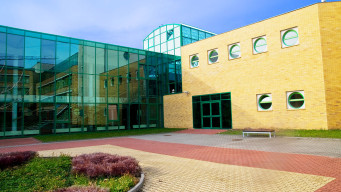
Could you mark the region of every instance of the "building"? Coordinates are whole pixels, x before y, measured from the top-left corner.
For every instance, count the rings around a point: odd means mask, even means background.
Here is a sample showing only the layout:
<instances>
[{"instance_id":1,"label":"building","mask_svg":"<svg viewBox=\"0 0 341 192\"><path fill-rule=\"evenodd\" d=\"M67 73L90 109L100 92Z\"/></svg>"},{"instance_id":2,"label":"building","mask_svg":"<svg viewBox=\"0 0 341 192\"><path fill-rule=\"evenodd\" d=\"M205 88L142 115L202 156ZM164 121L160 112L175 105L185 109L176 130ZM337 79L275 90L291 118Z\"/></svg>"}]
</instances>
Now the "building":
<instances>
[{"instance_id":1,"label":"building","mask_svg":"<svg viewBox=\"0 0 341 192\"><path fill-rule=\"evenodd\" d=\"M341 129L341 12L341 2L329 2L327 3L319 3L287 13L190 44L181 47L182 71L182 87L184 93L164 96L164 127L205 128L230 128L239 129L248 127L252 128L299 129Z\"/></svg>"},{"instance_id":2,"label":"building","mask_svg":"<svg viewBox=\"0 0 341 192\"><path fill-rule=\"evenodd\" d=\"M144 50L18 29L0 25L0 137L7 136L129 129L153 127L186 128L206 128L237 129L241 128L336 129L341 129L341 1L315 4L234 30L218 35L181 24L174 24L161 26L148 35L144 42Z\"/></svg>"}]
</instances>

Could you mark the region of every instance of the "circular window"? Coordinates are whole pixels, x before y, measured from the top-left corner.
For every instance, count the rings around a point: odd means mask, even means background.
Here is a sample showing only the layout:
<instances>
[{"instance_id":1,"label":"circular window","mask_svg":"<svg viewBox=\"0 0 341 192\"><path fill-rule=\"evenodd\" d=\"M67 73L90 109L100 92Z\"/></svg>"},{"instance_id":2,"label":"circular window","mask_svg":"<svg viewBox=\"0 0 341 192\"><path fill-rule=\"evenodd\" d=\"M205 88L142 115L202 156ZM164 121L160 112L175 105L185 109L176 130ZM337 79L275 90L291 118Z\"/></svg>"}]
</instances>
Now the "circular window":
<instances>
[{"instance_id":1,"label":"circular window","mask_svg":"<svg viewBox=\"0 0 341 192\"><path fill-rule=\"evenodd\" d=\"M209 59L210 63L214 63L218 61L218 52L216 50L212 50L209 55Z\"/></svg>"},{"instance_id":2,"label":"circular window","mask_svg":"<svg viewBox=\"0 0 341 192\"><path fill-rule=\"evenodd\" d=\"M283 35L282 40L283 44L286 46L292 46L297 44L298 42L298 34L296 30L291 29L291 30L286 31Z\"/></svg>"},{"instance_id":3,"label":"circular window","mask_svg":"<svg viewBox=\"0 0 341 192\"><path fill-rule=\"evenodd\" d=\"M192 68L197 67L198 67L199 63L199 60L198 55L197 57L196 55L192 57L191 60L191 66Z\"/></svg>"},{"instance_id":4,"label":"circular window","mask_svg":"<svg viewBox=\"0 0 341 192\"><path fill-rule=\"evenodd\" d=\"M241 53L240 50L240 46L237 44L233 45L230 47L230 56L232 59L240 57Z\"/></svg>"},{"instance_id":5,"label":"circular window","mask_svg":"<svg viewBox=\"0 0 341 192\"><path fill-rule=\"evenodd\" d=\"M289 102L290 107L295 108L297 109L302 107L304 104L304 97L301 93L297 92L294 92L290 94L288 100L288 104Z\"/></svg>"},{"instance_id":6,"label":"circular window","mask_svg":"<svg viewBox=\"0 0 341 192\"><path fill-rule=\"evenodd\" d=\"M270 96L268 95L262 95L259 99L259 105L261 109L266 110L270 109L272 105L272 101Z\"/></svg>"},{"instance_id":7,"label":"circular window","mask_svg":"<svg viewBox=\"0 0 341 192\"><path fill-rule=\"evenodd\" d=\"M258 38L254 43L254 49L256 53L261 53L267 51L267 43L265 39L263 38Z\"/></svg>"}]
</instances>

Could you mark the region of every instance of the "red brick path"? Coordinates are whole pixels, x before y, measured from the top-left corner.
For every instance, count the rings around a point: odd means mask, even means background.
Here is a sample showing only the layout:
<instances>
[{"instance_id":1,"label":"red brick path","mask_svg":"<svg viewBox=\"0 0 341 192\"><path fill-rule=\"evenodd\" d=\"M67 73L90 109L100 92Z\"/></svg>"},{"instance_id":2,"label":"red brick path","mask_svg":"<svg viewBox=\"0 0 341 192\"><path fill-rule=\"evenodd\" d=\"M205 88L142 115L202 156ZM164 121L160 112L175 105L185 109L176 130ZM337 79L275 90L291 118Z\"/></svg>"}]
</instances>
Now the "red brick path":
<instances>
[{"instance_id":1,"label":"red brick path","mask_svg":"<svg viewBox=\"0 0 341 192\"><path fill-rule=\"evenodd\" d=\"M23 145L39 143L40 143L42 142L34 138L30 137L28 138L24 138L8 139L4 139L0 140L0 147L4 146L8 146Z\"/></svg>"},{"instance_id":2,"label":"red brick path","mask_svg":"<svg viewBox=\"0 0 341 192\"><path fill-rule=\"evenodd\" d=\"M317 191L341 191L341 158L335 158L319 156L298 154L293 154L239 149L222 148L193 145L169 143L155 141L151 141L131 138L117 138L115 139L106 139L66 142L42 144L16 147L0 148L0 152L32 150L36 151L69 148L91 146L109 144L134 149L149 152L180 157L219 163L267 169L293 172L331 177L337 178Z\"/></svg>"}]
</instances>

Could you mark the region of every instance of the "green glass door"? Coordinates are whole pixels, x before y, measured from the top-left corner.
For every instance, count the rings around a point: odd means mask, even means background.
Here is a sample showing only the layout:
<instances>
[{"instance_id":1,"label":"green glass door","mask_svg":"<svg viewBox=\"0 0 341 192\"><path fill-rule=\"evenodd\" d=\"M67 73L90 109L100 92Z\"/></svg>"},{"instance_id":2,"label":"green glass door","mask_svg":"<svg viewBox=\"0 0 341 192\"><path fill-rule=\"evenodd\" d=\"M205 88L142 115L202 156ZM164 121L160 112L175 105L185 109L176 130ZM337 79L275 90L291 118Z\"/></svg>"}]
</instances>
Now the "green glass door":
<instances>
[{"instance_id":1,"label":"green glass door","mask_svg":"<svg viewBox=\"0 0 341 192\"><path fill-rule=\"evenodd\" d=\"M210 101L206 102L202 102L201 104L202 122L202 128L221 128L221 105L220 101Z\"/></svg>"}]
</instances>

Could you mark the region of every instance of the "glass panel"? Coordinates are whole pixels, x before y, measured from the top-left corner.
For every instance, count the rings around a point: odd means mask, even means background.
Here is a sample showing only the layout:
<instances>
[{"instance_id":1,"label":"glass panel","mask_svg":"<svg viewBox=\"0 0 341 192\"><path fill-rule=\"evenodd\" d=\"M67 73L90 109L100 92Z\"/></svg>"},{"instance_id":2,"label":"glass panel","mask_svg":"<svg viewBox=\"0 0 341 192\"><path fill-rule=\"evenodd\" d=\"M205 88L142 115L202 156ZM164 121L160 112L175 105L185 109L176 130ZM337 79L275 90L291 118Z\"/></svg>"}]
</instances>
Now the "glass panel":
<instances>
[{"instance_id":1,"label":"glass panel","mask_svg":"<svg viewBox=\"0 0 341 192\"><path fill-rule=\"evenodd\" d=\"M199 31L199 40L205 39L205 33L201 31Z\"/></svg>"},{"instance_id":2,"label":"glass panel","mask_svg":"<svg viewBox=\"0 0 341 192\"><path fill-rule=\"evenodd\" d=\"M222 107L221 111L222 115L221 113L222 121L222 128L232 128L232 122L231 105L231 101L229 100L222 100L221 103L221 109Z\"/></svg>"},{"instance_id":3,"label":"glass panel","mask_svg":"<svg viewBox=\"0 0 341 192\"><path fill-rule=\"evenodd\" d=\"M105 50L101 48L96 48L96 74L100 74L100 75L104 73L105 72L107 72L107 67L105 63L106 57L105 59L106 53L105 55Z\"/></svg>"},{"instance_id":4,"label":"glass panel","mask_svg":"<svg viewBox=\"0 0 341 192\"><path fill-rule=\"evenodd\" d=\"M110 50L108 50L108 65L109 75L112 75L117 76L118 74L118 70L119 66L118 61L118 51Z\"/></svg>"},{"instance_id":5,"label":"glass panel","mask_svg":"<svg viewBox=\"0 0 341 192\"><path fill-rule=\"evenodd\" d=\"M174 37L177 38L175 37L180 37L180 27L178 26L174 28Z\"/></svg>"},{"instance_id":6,"label":"glass panel","mask_svg":"<svg viewBox=\"0 0 341 192\"><path fill-rule=\"evenodd\" d=\"M220 115L220 107L218 102L216 103L211 103L212 113L212 115Z\"/></svg>"},{"instance_id":7,"label":"glass panel","mask_svg":"<svg viewBox=\"0 0 341 192\"><path fill-rule=\"evenodd\" d=\"M84 60L83 73L90 74L95 74L95 47L84 46Z\"/></svg>"},{"instance_id":8,"label":"glass panel","mask_svg":"<svg viewBox=\"0 0 341 192\"><path fill-rule=\"evenodd\" d=\"M183 26L182 27L182 33L184 37L186 37L190 38L191 36L191 30L190 32L191 29L187 27Z\"/></svg>"},{"instance_id":9,"label":"glass panel","mask_svg":"<svg viewBox=\"0 0 341 192\"><path fill-rule=\"evenodd\" d=\"M203 121L203 127L209 128L208 127L210 128L211 126L211 118L209 117L205 118L204 116Z\"/></svg>"},{"instance_id":10,"label":"glass panel","mask_svg":"<svg viewBox=\"0 0 341 192\"><path fill-rule=\"evenodd\" d=\"M58 72L62 72L66 71L68 72L70 68L69 69L70 48L70 44L66 43L57 42L57 49L56 60L56 64L55 71Z\"/></svg>"},{"instance_id":11,"label":"glass panel","mask_svg":"<svg viewBox=\"0 0 341 192\"><path fill-rule=\"evenodd\" d=\"M191 31L191 38L197 40L199 39L199 34L198 33L199 31L195 29L192 28Z\"/></svg>"},{"instance_id":12,"label":"glass panel","mask_svg":"<svg viewBox=\"0 0 341 192\"><path fill-rule=\"evenodd\" d=\"M207 96L201 96L201 100L204 101L209 101L210 100L210 96L208 95L209 96L205 95Z\"/></svg>"},{"instance_id":13,"label":"glass panel","mask_svg":"<svg viewBox=\"0 0 341 192\"><path fill-rule=\"evenodd\" d=\"M212 117L212 127L216 128L220 128L220 117Z\"/></svg>"},{"instance_id":14,"label":"glass panel","mask_svg":"<svg viewBox=\"0 0 341 192\"><path fill-rule=\"evenodd\" d=\"M167 42L168 50L170 50L174 49L174 42L175 41L171 40Z\"/></svg>"},{"instance_id":15,"label":"glass panel","mask_svg":"<svg viewBox=\"0 0 341 192\"><path fill-rule=\"evenodd\" d=\"M161 36L161 43L162 43L166 42L167 38L167 33L162 33Z\"/></svg>"},{"instance_id":16,"label":"glass panel","mask_svg":"<svg viewBox=\"0 0 341 192\"><path fill-rule=\"evenodd\" d=\"M199 103L193 103L193 118L194 128L202 128L201 121L201 104ZM200 99L199 97L195 98L198 99L198 98ZM193 97L193 101L195 100Z\"/></svg>"},{"instance_id":17,"label":"glass panel","mask_svg":"<svg viewBox=\"0 0 341 192\"><path fill-rule=\"evenodd\" d=\"M7 37L7 66L20 67L24 67L24 38L23 36L8 34Z\"/></svg>"},{"instance_id":18,"label":"glass panel","mask_svg":"<svg viewBox=\"0 0 341 192\"><path fill-rule=\"evenodd\" d=\"M161 44L160 43L160 37L161 39L160 35L157 35L155 38L155 45Z\"/></svg>"},{"instance_id":19,"label":"glass panel","mask_svg":"<svg viewBox=\"0 0 341 192\"><path fill-rule=\"evenodd\" d=\"M210 95L211 100L220 100L220 94L216 94L214 95Z\"/></svg>"},{"instance_id":20,"label":"glass panel","mask_svg":"<svg viewBox=\"0 0 341 192\"><path fill-rule=\"evenodd\" d=\"M208 116L211 115L211 111L210 113L211 108L210 103L203 103L202 106L203 114L204 116Z\"/></svg>"},{"instance_id":21,"label":"glass panel","mask_svg":"<svg viewBox=\"0 0 341 192\"><path fill-rule=\"evenodd\" d=\"M79 50L82 50L82 46L79 45L71 44L70 53L71 57L70 55L70 68L71 66L70 71L73 73L78 73L79 68L77 67L82 66L78 63L83 59L77 60L83 56L79 54Z\"/></svg>"}]
</instances>

